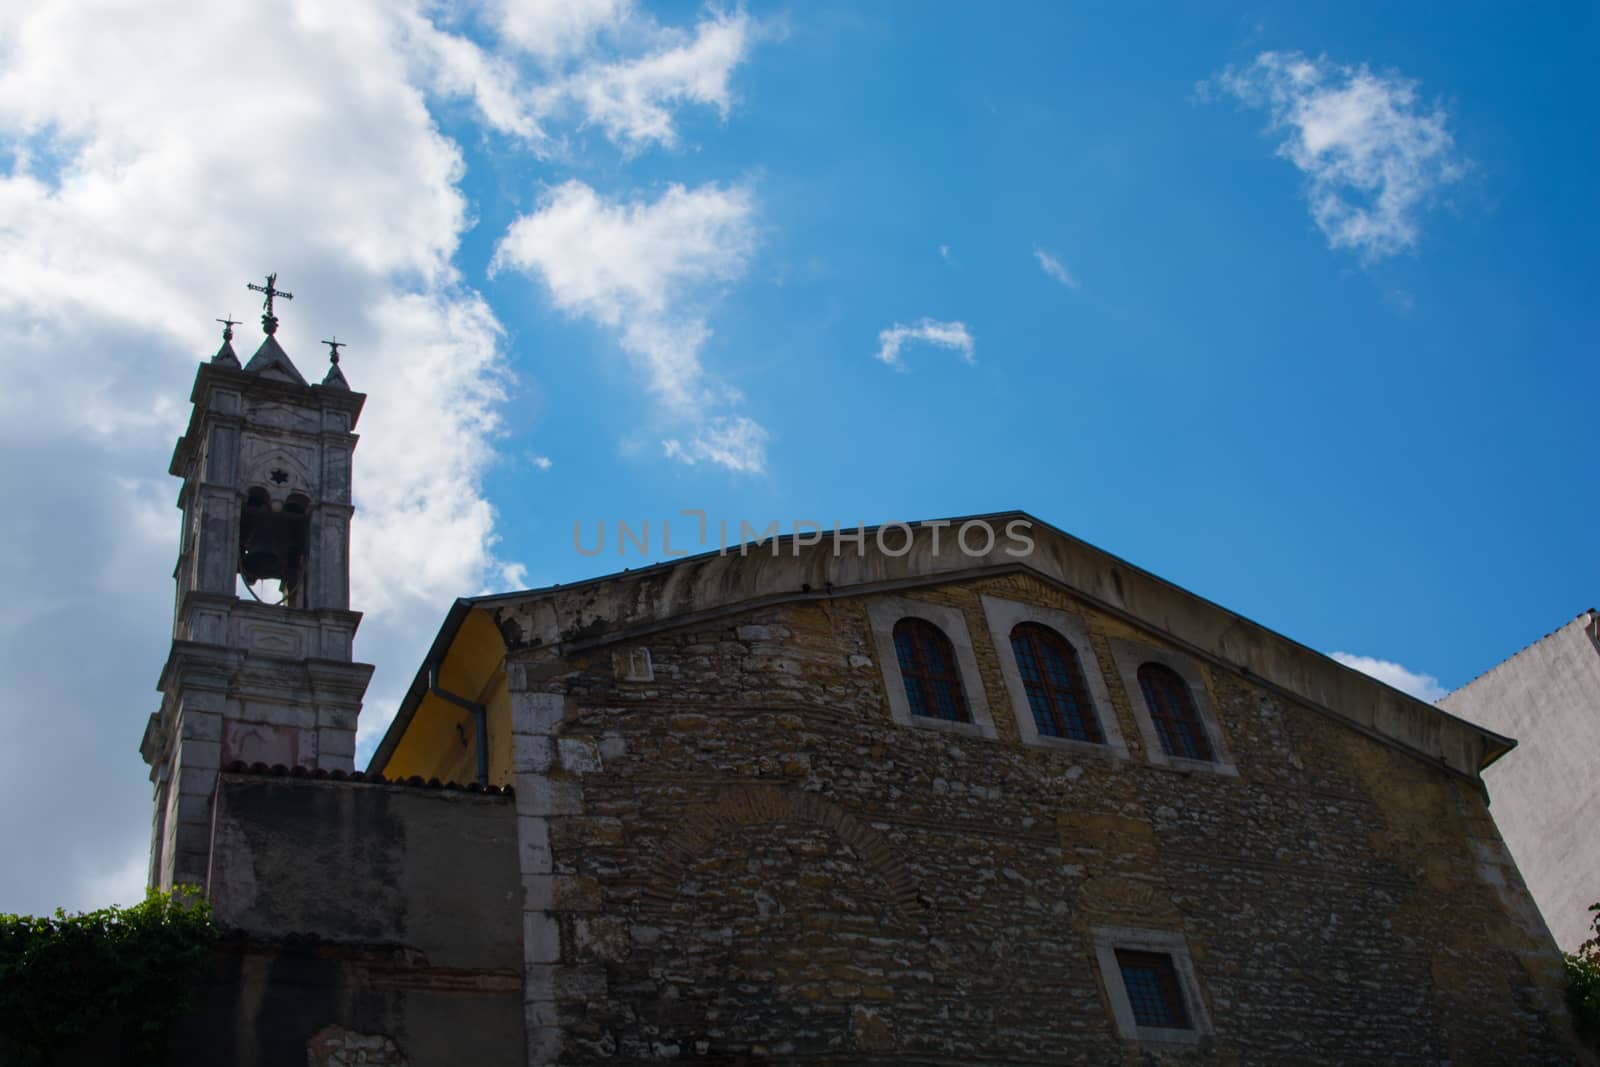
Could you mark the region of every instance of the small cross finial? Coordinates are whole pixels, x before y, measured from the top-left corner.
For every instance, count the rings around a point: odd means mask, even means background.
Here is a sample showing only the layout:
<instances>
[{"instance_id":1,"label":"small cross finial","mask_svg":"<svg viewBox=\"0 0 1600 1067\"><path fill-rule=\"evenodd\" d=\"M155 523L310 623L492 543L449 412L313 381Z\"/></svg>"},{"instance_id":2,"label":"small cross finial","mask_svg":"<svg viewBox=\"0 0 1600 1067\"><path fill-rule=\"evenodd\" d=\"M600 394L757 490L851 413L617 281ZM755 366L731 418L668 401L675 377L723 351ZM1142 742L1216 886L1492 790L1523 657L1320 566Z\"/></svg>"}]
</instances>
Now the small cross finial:
<instances>
[{"instance_id":1,"label":"small cross finial","mask_svg":"<svg viewBox=\"0 0 1600 1067\"><path fill-rule=\"evenodd\" d=\"M276 288L276 272L266 275L266 285L262 286L247 282L247 289L265 294L262 322L264 332L270 336L274 334L279 323L274 313L274 298L293 300L293 294Z\"/></svg>"},{"instance_id":2,"label":"small cross finial","mask_svg":"<svg viewBox=\"0 0 1600 1067\"><path fill-rule=\"evenodd\" d=\"M344 342L338 342L335 334L333 340L324 340L319 342L329 346L330 350L330 361L334 366L338 365L340 360L339 349L343 347L347 347L348 343Z\"/></svg>"},{"instance_id":3,"label":"small cross finial","mask_svg":"<svg viewBox=\"0 0 1600 1067\"><path fill-rule=\"evenodd\" d=\"M222 336L224 341L231 341L233 337L233 326L240 324L239 320L231 320L231 318L225 318L214 320L223 324L224 328Z\"/></svg>"}]
</instances>

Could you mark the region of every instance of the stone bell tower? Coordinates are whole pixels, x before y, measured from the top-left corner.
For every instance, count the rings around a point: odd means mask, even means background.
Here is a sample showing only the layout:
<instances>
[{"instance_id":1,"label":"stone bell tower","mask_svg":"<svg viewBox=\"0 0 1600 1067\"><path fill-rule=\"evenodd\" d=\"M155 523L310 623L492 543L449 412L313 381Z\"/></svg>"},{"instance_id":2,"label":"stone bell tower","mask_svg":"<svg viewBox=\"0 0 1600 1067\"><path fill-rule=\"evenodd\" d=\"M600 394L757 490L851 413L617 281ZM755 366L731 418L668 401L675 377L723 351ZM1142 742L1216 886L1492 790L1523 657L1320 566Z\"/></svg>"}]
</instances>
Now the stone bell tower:
<instances>
[{"instance_id":1,"label":"stone bell tower","mask_svg":"<svg viewBox=\"0 0 1600 1067\"><path fill-rule=\"evenodd\" d=\"M351 391L339 367L338 343L331 344L331 366L320 384L308 384L277 341L273 300L290 298L269 274L266 286L249 286L266 294L262 345L242 368L231 344L233 322L224 320L223 346L195 375L189 428L176 445L169 472L183 481L177 503L182 512L172 647L160 679L161 708L151 716L140 747L156 790L149 884L166 889L177 883L206 884L210 865L212 799L219 769L236 760L314 769L352 770L358 713L373 667L352 661L354 637L361 615L349 609L349 546L353 429L366 397Z\"/></svg>"}]
</instances>

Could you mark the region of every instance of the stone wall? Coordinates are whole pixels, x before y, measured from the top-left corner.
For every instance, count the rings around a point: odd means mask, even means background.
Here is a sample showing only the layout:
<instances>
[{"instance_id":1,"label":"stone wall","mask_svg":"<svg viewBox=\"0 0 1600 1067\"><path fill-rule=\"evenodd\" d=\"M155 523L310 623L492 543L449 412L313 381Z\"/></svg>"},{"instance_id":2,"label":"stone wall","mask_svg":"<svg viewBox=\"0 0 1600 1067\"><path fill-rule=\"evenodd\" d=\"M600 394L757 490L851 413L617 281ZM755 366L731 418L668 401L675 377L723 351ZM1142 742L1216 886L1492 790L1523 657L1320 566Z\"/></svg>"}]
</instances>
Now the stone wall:
<instances>
[{"instance_id":1,"label":"stone wall","mask_svg":"<svg viewBox=\"0 0 1600 1067\"><path fill-rule=\"evenodd\" d=\"M970 736L892 721L865 597L793 602L648 635L648 677L634 646L603 646L561 660L553 650L520 649L508 661L523 872L530 1062L1092 1063L1131 1062L1146 1054L1236 1063L1573 1062L1557 957L1474 783L1209 661L1195 661L1236 774L1153 764L1114 655L1117 640L1195 655L1024 574L895 593L956 610L964 620L995 736ZM1127 752L1024 744L980 601L982 594L1073 612L1083 619ZM1129 928L1177 938L1187 949L1208 1025L1193 1044L1152 1046L1119 1037L1093 943L1097 931Z\"/></svg>"},{"instance_id":2,"label":"stone wall","mask_svg":"<svg viewBox=\"0 0 1600 1067\"><path fill-rule=\"evenodd\" d=\"M522 947L513 799L505 794L368 782L224 772L219 779L209 893L219 918L230 930L178 1036L175 1062L331 1066L349 1064L525 1064L521 1001Z\"/></svg>"}]
</instances>

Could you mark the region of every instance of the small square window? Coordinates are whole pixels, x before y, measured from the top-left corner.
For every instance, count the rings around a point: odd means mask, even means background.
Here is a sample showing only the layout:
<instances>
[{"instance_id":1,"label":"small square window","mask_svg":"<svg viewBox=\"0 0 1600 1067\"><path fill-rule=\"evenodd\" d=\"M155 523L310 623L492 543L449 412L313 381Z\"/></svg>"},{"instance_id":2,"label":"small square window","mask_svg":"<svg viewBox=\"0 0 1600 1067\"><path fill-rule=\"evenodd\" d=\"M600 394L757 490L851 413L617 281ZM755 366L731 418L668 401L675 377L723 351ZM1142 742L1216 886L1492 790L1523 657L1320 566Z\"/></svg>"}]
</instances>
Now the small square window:
<instances>
[{"instance_id":1,"label":"small square window","mask_svg":"<svg viewBox=\"0 0 1600 1067\"><path fill-rule=\"evenodd\" d=\"M1115 954L1125 989L1136 1023L1141 1027L1189 1029L1190 1023L1175 969L1170 954L1118 949Z\"/></svg>"},{"instance_id":2,"label":"small square window","mask_svg":"<svg viewBox=\"0 0 1600 1067\"><path fill-rule=\"evenodd\" d=\"M1181 932L1119 927L1092 927L1089 933L1115 1028L1121 1038L1159 1045L1197 1044L1213 1031L1195 971Z\"/></svg>"}]
</instances>

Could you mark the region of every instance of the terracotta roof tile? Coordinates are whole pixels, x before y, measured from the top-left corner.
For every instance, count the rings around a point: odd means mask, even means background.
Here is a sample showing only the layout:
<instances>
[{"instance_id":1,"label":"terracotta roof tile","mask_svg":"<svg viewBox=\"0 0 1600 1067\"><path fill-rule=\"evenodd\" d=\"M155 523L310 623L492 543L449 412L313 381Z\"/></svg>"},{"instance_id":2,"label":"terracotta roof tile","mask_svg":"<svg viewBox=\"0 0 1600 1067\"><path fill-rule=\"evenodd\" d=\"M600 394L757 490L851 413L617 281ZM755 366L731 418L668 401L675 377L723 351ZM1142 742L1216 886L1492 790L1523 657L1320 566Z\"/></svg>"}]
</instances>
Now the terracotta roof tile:
<instances>
[{"instance_id":1,"label":"terracotta roof tile","mask_svg":"<svg viewBox=\"0 0 1600 1067\"><path fill-rule=\"evenodd\" d=\"M436 778L424 779L417 775L402 779L387 779L380 775L360 771L348 772L341 769L309 768L298 766L291 768L281 764L268 765L263 762L248 763L234 760L223 769L227 774L245 774L268 777L305 778L349 782L363 784L397 786L419 789L468 792L492 795L514 796L511 786L483 785L476 782L460 783L453 781L444 782Z\"/></svg>"}]
</instances>

